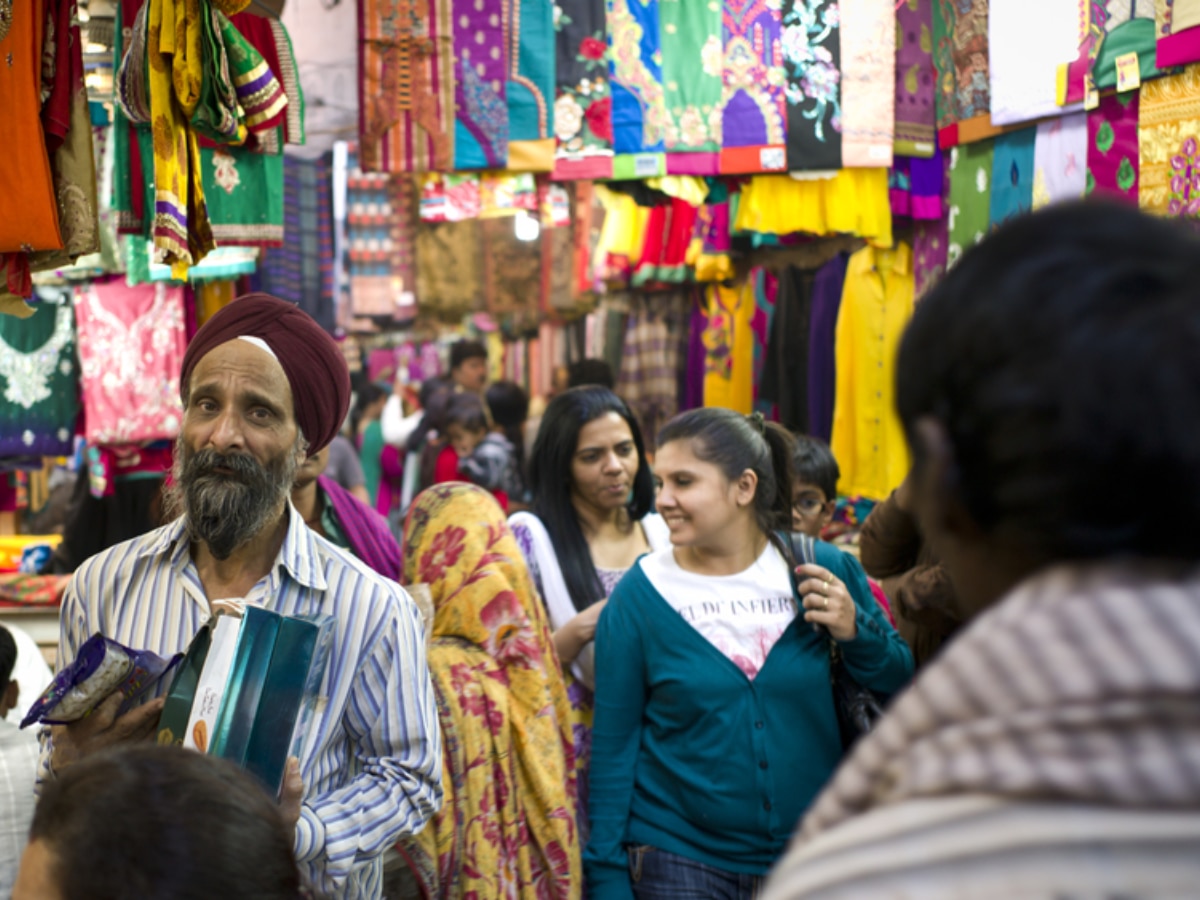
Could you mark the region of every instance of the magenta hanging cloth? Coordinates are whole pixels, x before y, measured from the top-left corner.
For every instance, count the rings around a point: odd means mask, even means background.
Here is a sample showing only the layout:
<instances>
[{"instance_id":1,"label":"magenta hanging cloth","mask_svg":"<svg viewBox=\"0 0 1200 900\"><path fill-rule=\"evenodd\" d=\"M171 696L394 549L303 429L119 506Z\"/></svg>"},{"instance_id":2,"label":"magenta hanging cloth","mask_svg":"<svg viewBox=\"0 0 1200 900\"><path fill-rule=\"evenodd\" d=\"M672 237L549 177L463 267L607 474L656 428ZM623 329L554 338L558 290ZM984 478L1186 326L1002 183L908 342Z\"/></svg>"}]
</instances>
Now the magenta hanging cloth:
<instances>
[{"instance_id":1,"label":"magenta hanging cloth","mask_svg":"<svg viewBox=\"0 0 1200 900\"><path fill-rule=\"evenodd\" d=\"M401 555L399 546L383 517L328 477L321 475L318 479L318 485L328 499L350 545L351 552L377 573L394 581L399 581L401 566Z\"/></svg>"}]
</instances>

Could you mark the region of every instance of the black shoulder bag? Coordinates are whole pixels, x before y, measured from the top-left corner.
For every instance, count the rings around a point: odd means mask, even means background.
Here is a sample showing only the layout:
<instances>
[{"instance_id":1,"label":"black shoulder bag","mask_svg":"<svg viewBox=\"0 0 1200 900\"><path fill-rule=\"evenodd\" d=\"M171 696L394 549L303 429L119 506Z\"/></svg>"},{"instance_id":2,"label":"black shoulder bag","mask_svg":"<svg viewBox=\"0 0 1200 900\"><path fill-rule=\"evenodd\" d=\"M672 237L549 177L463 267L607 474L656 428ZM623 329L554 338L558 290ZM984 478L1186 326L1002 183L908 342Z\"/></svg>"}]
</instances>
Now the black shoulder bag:
<instances>
[{"instance_id":1,"label":"black shoulder bag","mask_svg":"<svg viewBox=\"0 0 1200 900\"><path fill-rule=\"evenodd\" d=\"M843 748L848 751L859 737L871 730L884 713L882 704L874 693L857 682L846 666L838 644L822 626L816 626L818 630L826 633L830 657L830 671L831 687ZM793 532L789 533L779 532L785 547L789 549L791 558L790 574L795 595L801 601L795 567L801 564L812 564L816 562L814 540L811 536Z\"/></svg>"}]
</instances>

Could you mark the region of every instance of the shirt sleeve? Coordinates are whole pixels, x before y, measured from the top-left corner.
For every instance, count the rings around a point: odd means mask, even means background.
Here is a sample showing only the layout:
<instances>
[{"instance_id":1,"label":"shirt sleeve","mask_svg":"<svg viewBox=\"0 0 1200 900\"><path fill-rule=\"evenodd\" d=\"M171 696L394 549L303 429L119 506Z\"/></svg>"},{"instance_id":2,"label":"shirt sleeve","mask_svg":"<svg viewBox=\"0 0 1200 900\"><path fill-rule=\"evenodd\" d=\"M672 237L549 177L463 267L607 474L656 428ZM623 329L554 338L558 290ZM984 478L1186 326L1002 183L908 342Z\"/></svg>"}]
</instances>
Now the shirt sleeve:
<instances>
[{"instance_id":1,"label":"shirt sleeve","mask_svg":"<svg viewBox=\"0 0 1200 900\"><path fill-rule=\"evenodd\" d=\"M360 773L339 789L307 800L303 805L295 836L296 857L320 872L322 893L341 897L357 859L379 855L401 835L418 833L442 804L442 749L434 692L428 672L423 630L415 603L401 591L399 603L391 602L358 669L343 721Z\"/></svg>"},{"instance_id":2,"label":"shirt sleeve","mask_svg":"<svg viewBox=\"0 0 1200 900\"><path fill-rule=\"evenodd\" d=\"M645 700L644 652L639 631L629 614L629 605L635 601L635 593L626 582L617 587L599 619L595 643L596 687L591 769L589 779L591 836L583 857L590 900L634 900L624 845L634 789L636 764L641 743Z\"/></svg>"},{"instance_id":3,"label":"shirt sleeve","mask_svg":"<svg viewBox=\"0 0 1200 900\"><path fill-rule=\"evenodd\" d=\"M393 393L386 401L380 420L381 429L385 443L397 446L405 444L416 429L420 422L424 412L419 410L408 416L404 416L401 398L398 394Z\"/></svg>"},{"instance_id":4,"label":"shirt sleeve","mask_svg":"<svg viewBox=\"0 0 1200 900\"><path fill-rule=\"evenodd\" d=\"M907 571L916 565L921 545L921 538L912 516L898 507L894 492L887 499L876 505L864 522L860 537L861 564L868 574L878 579L891 577Z\"/></svg>"},{"instance_id":5,"label":"shirt sleeve","mask_svg":"<svg viewBox=\"0 0 1200 900\"><path fill-rule=\"evenodd\" d=\"M818 544L818 562L822 562L821 555L828 553L832 557L826 567L845 583L855 603L857 634L853 640L839 643L847 667L858 682L873 691L886 695L892 695L902 689L911 678L914 670L912 654L907 644L887 620L871 591L866 575L857 559L835 547Z\"/></svg>"}]
</instances>

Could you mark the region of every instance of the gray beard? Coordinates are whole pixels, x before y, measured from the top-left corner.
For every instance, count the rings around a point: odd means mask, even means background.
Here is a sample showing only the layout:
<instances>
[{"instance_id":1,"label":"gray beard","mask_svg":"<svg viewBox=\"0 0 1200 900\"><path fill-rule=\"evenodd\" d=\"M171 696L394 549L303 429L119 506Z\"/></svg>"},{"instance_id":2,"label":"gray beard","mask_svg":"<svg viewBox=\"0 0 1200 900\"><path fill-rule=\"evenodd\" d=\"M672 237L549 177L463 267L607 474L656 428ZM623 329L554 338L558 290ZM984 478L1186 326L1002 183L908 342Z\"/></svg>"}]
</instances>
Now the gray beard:
<instances>
[{"instance_id":1,"label":"gray beard","mask_svg":"<svg viewBox=\"0 0 1200 900\"><path fill-rule=\"evenodd\" d=\"M185 514L187 531L191 540L204 543L217 560L227 560L236 549L253 539L277 517L291 491L297 467L296 454L292 450L264 466L247 453L221 454L212 450L190 451L177 441L172 484L167 501L170 507ZM233 475L217 473L214 468L228 468Z\"/></svg>"}]
</instances>

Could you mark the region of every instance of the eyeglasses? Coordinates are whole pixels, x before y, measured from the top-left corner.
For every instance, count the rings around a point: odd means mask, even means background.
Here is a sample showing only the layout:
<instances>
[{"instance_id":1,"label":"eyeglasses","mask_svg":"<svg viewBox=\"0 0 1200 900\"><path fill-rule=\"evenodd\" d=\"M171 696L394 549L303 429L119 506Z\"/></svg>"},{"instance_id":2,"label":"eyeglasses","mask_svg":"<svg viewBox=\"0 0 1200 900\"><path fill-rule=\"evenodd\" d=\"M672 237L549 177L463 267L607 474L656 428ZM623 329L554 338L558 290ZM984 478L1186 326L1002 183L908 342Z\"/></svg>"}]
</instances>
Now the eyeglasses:
<instances>
[{"instance_id":1,"label":"eyeglasses","mask_svg":"<svg viewBox=\"0 0 1200 900\"><path fill-rule=\"evenodd\" d=\"M810 495L803 495L795 500L792 507L796 514L806 517L811 517L819 514L825 504L823 500L817 497Z\"/></svg>"}]
</instances>

